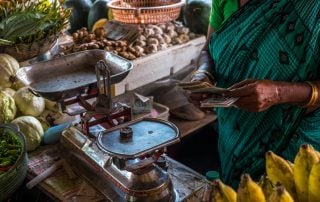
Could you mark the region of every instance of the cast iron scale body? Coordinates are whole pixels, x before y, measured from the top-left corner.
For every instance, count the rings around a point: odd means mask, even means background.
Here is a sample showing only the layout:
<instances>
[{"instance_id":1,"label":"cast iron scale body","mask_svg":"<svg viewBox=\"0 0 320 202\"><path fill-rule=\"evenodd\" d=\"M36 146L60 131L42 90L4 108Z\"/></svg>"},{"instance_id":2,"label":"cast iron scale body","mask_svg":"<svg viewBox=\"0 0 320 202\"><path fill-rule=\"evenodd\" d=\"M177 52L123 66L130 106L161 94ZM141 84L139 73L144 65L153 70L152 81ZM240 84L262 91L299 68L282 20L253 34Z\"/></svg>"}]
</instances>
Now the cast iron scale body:
<instances>
[{"instance_id":1,"label":"cast iron scale body","mask_svg":"<svg viewBox=\"0 0 320 202\"><path fill-rule=\"evenodd\" d=\"M71 164L75 171L86 179L110 201L127 201L164 202L179 201L178 194L174 189L169 176L165 169L164 152L166 147L179 141L179 131L175 125L165 120L147 118L131 121L131 110L128 106L112 102L110 86L123 80L132 68L132 63L114 54L100 50L91 50L68 55L41 62L19 69L17 73L18 78L25 84L30 86L30 91L37 95L59 103L61 111L73 115L81 115L81 128L71 127L63 132L61 138L61 151L63 155ZM90 137L90 127L100 124L107 129ZM78 103L83 109L69 112L66 107ZM93 104L87 101L92 98L97 98ZM121 118L120 125L115 124L114 120L118 120ZM75 81L70 84L70 80Z\"/></svg>"},{"instance_id":2,"label":"cast iron scale body","mask_svg":"<svg viewBox=\"0 0 320 202\"><path fill-rule=\"evenodd\" d=\"M100 133L95 140L91 140L81 132L75 128L70 128L63 132L61 140L62 146L61 150L66 158L80 175L86 179L110 201L138 201L153 202L151 201L164 202L179 201L179 198L173 187L171 180L166 170L158 165L157 162L162 155L166 146L173 144L179 141L179 133L177 127L171 123L163 120L157 119L145 118L139 120L128 122L112 128Z\"/></svg>"}]
</instances>

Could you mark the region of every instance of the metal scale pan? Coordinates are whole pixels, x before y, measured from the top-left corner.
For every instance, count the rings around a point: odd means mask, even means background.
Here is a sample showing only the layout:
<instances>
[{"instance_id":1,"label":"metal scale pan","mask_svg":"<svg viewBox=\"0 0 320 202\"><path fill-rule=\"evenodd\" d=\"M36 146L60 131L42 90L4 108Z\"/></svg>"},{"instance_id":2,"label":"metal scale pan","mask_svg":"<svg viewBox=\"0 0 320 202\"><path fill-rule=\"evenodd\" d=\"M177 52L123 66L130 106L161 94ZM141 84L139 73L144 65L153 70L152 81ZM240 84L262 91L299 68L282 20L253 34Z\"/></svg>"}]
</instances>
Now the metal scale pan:
<instances>
[{"instance_id":1,"label":"metal scale pan","mask_svg":"<svg viewBox=\"0 0 320 202\"><path fill-rule=\"evenodd\" d=\"M175 125L170 122L163 120L159 119L147 118L142 119L126 123L100 133L97 139L97 144L99 148L111 156L121 159L131 159L138 158L144 155L178 142L179 142L179 130ZM132 131L132 137L126 140L121 139L121 130L125 128L130 128Z\"/></svg>"},{"instance_id":2,"label":"metal scale pan","mask_svg":"<svg viewBox=\"0 0 320 202\"><path fill-rule=\"evenodd\" d=\"M112 53L102 50L88 50L54 58L48 61L40 62L20 68L17 72L18 79L24 84L29 86L31 91L47 99L54 101L60 101L85 93L89 86L96 85L97 80L96 76L95 67L96 63L101 60L105 62L111 69L110 83L113 84L121 82L128 74L133 67L133 64L129 61Z\"/></svg>"}]
</instances>

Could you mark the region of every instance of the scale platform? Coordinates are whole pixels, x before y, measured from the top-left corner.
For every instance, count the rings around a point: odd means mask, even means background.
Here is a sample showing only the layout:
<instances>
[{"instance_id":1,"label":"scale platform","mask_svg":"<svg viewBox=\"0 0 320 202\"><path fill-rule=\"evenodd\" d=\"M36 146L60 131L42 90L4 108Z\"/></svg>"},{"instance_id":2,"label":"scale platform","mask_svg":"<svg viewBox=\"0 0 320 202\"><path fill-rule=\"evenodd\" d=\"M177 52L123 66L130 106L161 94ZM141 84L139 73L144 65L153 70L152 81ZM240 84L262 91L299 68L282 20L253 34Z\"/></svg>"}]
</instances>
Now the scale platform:
<instances>
[{"instance_id":1,"label":"scale platform","mask_svg":"<svg viewBox=\"0 0 320 202\"><path fill-rule=\"evenodd\" d=\"M161 153L161 158L165 158L166 162L166 169L160 166L155 162L160 156L157 152L169 145L179 141L179 135L177 129L168 122L161 120L145 118L146 119L130 122L123 126L119 126L100 134L96 140L92 141L75 128L71 128L63 132L61 140L62 146L61 151L66 159L72 166L77 173L85 179L100 192L110 201L140 201L147 202L154 201L158 202L162 201L171 202L182 201L180 197L191 197L190 193L199 192L207 183L204 177L187 167L182 165ZM139 131L139 134L133 134L134 139L121 144L122 140L118 139L117 133L122 128L128 126L132 127ZM165 125L165 129L157 133L159 128L156 124ZM159 139L151 137L157 134L164 137ZM179 183L171 178L184 181ZM151 136L150 139L144 137L146 134ZM152 135L150 131L154 132Z\"/></svg>"}]
</instances>

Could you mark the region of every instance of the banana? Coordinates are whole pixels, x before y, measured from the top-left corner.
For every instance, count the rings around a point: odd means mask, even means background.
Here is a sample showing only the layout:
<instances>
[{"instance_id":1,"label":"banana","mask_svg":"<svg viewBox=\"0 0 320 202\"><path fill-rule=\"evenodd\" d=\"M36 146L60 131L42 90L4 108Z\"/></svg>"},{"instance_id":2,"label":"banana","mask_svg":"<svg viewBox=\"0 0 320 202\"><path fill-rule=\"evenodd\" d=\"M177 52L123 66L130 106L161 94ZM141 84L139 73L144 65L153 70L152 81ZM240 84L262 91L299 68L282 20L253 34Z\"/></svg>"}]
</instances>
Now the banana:
<instances>
[{"instance_id":1,"label":"banana","mask_svg":"<svg viewBox=\"0 0 320 202\"><path fill-rule=\"evenodd\" d=\"M298 200L301 201L308 201L308 186L306 186L308 183L310 172L312 168L313 165L319 161L319 159L314 149L311 145L307 144L303 144L300 148L298 153L295 158L294 163L294 178Z\"/></svg>"},{"instance_id":2,"label":"banana","mask_svg":"<svg viewBox=\"0 0 320 202\"><path fill-rule=\"evenodd\" d=\"M218 183L218 187L220 191L221 195L222 194L224 202L236 202L237 200L237 194L230 186L226 185L219 180L216 182Z\"/></svg>"},{"instance_id":3,"label":"banana","mask_svg":"<svg viewBox=\"0 0 320 202\"><path fill-rule=\"evenodd\" d=\"M308 196L309 202L315 202L320 201L320 165L320 160L318 163L314 164L312 168L310 173L308 185L309 189Z\"/></svg>"},{"instance_id":4,"label":"banana","mask_svg":"<svg viewBox=\"0 0 320 202\"><path fill-rule=\"evenodd\" d=\"M249 174L243 174L241 177L241 179L237 193L237 202L266 202L264 194L260 186L252 180Z\"/></svg>"},{"instance_id":5,"label":"banana","mask_svg":"<svg viewBox=\"0 0 320 202\"><path fill-rule=\"evenodd\" d=\"M281 157L275 154L271 151L266 152L266 171L273 185L277 185L279 183L285 187L286 189L290 194L292 196L296 199L296 193L294 179L293 175L293 171L291 167L286 160L285 160Z\"/></svg>"},{"instance_id":6,"label":"banana","mask_svg":"<svg viewBox=\"0 0 320 202\"><path fill-rule=\"evenodd\" d=\"M287 191L284 186L280 185L281 186L277 186L272 193L268 201L271 202L294 202L294 200L291 196Z\"/></svg>"},{"instance_id":7,"label":"banana","mask_svg":"<svg viewBox=\"0 0 320 202\"><path fill-rule=\"evenodd\" d=\"M267 175L263 175L262 177L261 175L260 181L259 179L258 185L261 187L265 197L267 201L268 201L268 200L271 195L273 191L273 185L268 176Z\"/></svg>"},{"instance_id":8,"label":"banana","mask_svg":"<svg viewBox=\"0 0 320 202\"><path fill-rule=\"evenodd\" d=\"M293 172L294 164L295 163L290 162L292 161L286 160L289 166L290 166Z\"/></svg>"},{"instance_id":9,"label":"banana","mask_svg":"<svg viewBox=\"0 0 320 202\"><path fill-rule=\"evenodd\" d=\"M212 202L225 202L224 199L223 195L220 189L218 184L215 181L213 184L212 198Z\"/></svg>"},{"instance_id":10,"label":"banana","mask_svg":"<svg viewBox=\"0 0 320 202\"><path fill-rule=\"evenodd\" d=\"M319 151L315 151L319 159L320 161L320 152Z\"/></svg>"}]
</instances>

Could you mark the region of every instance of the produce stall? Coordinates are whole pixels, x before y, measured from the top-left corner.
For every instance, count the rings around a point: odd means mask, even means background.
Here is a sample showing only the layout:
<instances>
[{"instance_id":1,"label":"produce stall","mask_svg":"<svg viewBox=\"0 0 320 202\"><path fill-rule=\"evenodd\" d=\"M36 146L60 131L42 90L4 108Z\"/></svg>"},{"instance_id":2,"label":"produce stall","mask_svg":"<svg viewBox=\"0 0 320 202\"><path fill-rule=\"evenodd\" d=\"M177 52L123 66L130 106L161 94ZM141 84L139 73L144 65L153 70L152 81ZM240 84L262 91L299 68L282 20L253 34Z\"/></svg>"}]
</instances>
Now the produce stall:
<instances>
[{"instance_id":1,"label":"produce stall","mask_svg":"<svg viewBox=\"0 0 320 202\"><path fill-rule=\"evenodd\" d=\"M171 112L171 106L166 106L150 94L159 93L177 87L177 82L188 81L201 50L205 44L211 1L191 0L187 1L117 0L32 0L20 1L10 0L1 2L0 21L0 113L0 201L9 200L22 185L29 190L36 187L53 201L229 201L319 201L320 155L311 145L303 144L293 163L270 151L266 153L266 175L262 176L258 183L247 174L242 175L238 189L234 189L218 179L200 174L187 166L167 155L167 148L180 142L182 138L215 121L216 117L213 111L206 111L201 119L190 121L196 117L192 114L184 119ZM169 103L176 97L184 95L170 92L163 100L168 100L165 104L180 105Z\"/></svg>"}]
</instances>

